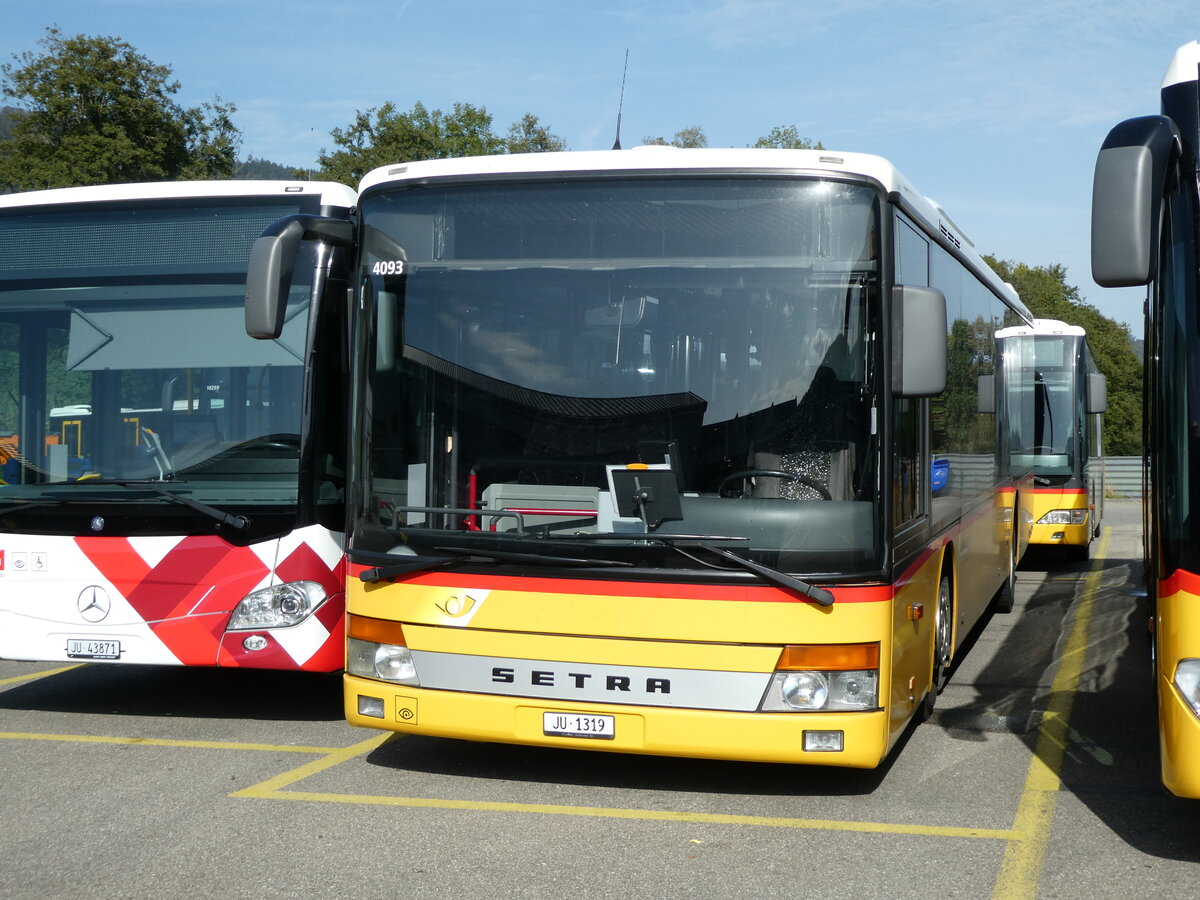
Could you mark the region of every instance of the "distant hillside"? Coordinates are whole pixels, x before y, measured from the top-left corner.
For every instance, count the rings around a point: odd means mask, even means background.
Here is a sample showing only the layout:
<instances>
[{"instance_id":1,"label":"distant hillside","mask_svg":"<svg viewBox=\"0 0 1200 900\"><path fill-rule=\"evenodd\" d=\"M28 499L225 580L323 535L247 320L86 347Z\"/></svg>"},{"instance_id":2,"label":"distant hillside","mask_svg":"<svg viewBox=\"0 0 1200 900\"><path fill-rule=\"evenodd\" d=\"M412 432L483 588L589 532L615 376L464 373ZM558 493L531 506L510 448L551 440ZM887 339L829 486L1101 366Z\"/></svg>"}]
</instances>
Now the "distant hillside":
<instances>
[{"instance_id":1,"label":"distant hillside","mask_svg":"<svg viewBox=\"0 0 1200 900\"><path fill-rule=\"evenodd\" d=\"M251 157L236 164L235 180L296 180L295 168L266 160Z\"/></svg>"}]
</instances>

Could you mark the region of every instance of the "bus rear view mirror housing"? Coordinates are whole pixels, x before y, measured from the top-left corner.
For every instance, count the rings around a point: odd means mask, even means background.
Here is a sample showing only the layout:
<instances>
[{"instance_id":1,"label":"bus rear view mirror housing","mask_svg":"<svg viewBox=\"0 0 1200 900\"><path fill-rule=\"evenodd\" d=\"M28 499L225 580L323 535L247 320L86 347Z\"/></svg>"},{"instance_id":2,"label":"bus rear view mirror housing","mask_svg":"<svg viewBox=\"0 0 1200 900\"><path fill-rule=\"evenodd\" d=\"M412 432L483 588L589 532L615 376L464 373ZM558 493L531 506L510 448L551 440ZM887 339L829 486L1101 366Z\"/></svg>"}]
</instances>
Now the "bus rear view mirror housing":
<instances>
[{"instance_id":1,"label":"bus rear view mirror housing","mask_svg":"<svg viewBox=\"0 0 1200 900\"><path fill-rule=\"evenodd\" d=\"M900 397L931 397L945 392L947 379L947 310L945 296L938 290L920 286L896 285L892 293L893 395Z\"/></svg>"},{"instance_id":2,"label":"bus rear view mirror housing","mask_svg":"<svg viewBox=\"0 0 1200 900\"><path fill-rule=\"evenodd\" d=\"M1157 267L1162 201L1168 165L1179 144L1175 124L1164 116L1145 116L1124 121L1110 131L1098 155L1093 184L1091 243L1092 275L1097 284L1106 287L1118 287L1146 285Z\"/></svg>"},{"instance_id":3,"label":"bus rear view mirror housing","mask_svg":"<svg viewBox=\"0 0 1200 900\"><path fill-rule=\"evenodd\" d=\"M255 242L252 248L246 279L245 306L245 327L248 335L261 340L276 339L281 335L292 273L301 241L315 239L343 247L353 247L353 225L346 220L315 215L295 215L282 218L271 224Z\"/></svg>"},{"instance_id":4,"label":"bus rear view mirror housing","mask_svg":"<svg viewBox=\"0 0 1200 900\"><path fill-rule=\"evenodd\" d=\"M1105 413L1107 409L1107 398L1106 375L1090 372L1087 377L1086 389L1087 393L1086 400L1086 414L1098 414Z\"/></svg>"}]
</instances>

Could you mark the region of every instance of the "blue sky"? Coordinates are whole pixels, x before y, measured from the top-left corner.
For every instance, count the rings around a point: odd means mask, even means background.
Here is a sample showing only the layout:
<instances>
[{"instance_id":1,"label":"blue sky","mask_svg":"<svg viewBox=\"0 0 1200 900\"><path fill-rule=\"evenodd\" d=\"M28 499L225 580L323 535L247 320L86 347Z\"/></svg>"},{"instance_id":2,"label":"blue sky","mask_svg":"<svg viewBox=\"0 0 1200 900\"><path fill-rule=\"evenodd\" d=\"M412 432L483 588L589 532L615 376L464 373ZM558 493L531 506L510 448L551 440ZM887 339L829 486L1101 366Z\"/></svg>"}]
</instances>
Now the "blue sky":
<instances>
[{"instance_id":1,"label":"blue sky","mask_svg":"<svg viewBox=\"0 0 1200 900\"><path fill-rule=\"evenodd\" d=\"M1090 278L1088 222L1092 167L1103 136L1121 118L1157 112L1160 79L1176 46L1200 37L1200 5L1194 0L1017 0L987 5L963 0L609 0L605 3L538 0L288 0L0 0L0 62L34 49L50 24L66 33L119 36L156 63L169 65L182 86L176 99L190 107L219 97L238 106L235 122L244 134L242 153L297 166L311 165L322 148L332 149L331 129L351 124L356 113L388 102L448 109L457 101L486 106L499 133L529 111L575 149L605 149L612 145L625 51L630 51L622 121L624 146L691 126L702 126L712 147L746 146L778 125L790 125L830 149L876 153L890 158L920 190L940 202L983 253L1035 265L1062 264L1084 298L1140 336L1142 291L1099 289Z\"/></svg>"}]
</instances>

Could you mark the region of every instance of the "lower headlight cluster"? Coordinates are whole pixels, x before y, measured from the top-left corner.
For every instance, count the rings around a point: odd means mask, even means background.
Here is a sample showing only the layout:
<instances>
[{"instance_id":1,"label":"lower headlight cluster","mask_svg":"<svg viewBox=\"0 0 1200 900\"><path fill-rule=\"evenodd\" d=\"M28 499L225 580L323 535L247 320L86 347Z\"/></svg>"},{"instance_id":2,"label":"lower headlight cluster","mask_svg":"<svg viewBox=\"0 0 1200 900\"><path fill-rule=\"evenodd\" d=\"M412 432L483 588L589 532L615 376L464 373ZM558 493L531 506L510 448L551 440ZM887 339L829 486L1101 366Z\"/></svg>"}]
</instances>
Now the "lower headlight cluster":
<instances>
[{"instance_id":1,"label":"lower headlight cluster","mask_svg":"<svg viewBox=\"0 0 1200 900\"><path fill-rule=\"evenodd\" d=\"M781 711L785 712L873 710L878 708L879 680L879 644L859 644L855 645L790 645L784 648L760 708L764 711Z\"/></svg>"},{"instance_id":2,"label":"lower headlight cluster","mask_svg":"<svg viewBox=\"0 0 1200 900\"><path fill-rule=\"evenodd\" d=\"M1086 523L1088 509L1056 509L1047 513L1038 520L1038 524L1047 525L1081 525Z\"/></svg>"},{"instance_id":3,"label":"lower headlight cluster","mask_svg":"<svg viewBox=\"0 0 1200 900\"><path fill-rule=\"evenodd\" d=\"M875 709L878 705L878 670L849 670L837 671L776 672L761 707L763 711L838 711Z\"/></svg>"},{"instance_id":4,"label":"lower headlight cluster","mask_svg":"<svg viewBox=\"0 0 1200 900\"><path fill-rule=\"evenodd\" d=\"M414 686L420 685L411 653L408 647L399 645L378 643L349 637L347 644L347 656L346 669L349 674L373 679Z\"/></svg>"},{"instance_id":5,"label":"lower headlight cluster","mask_svg":"<svg viewBox=\"0 0 1200 900\"><path fill-rule=\"evenodd\" d=\"M231 631L264 629L286 627L298 624L312 614L326 600L326 593L321 584L310 581L297 581L279 584L257 590L247 595L239 602L232 615L227 630Z\"/></svg>"},{"instance_id":6,"label":"lower headlight cluster","mask_svg":"<svg viewBox=\"0 0 1200 900\"><path fill-rule=\"evenodd\" d=\"M1200 717L1200 659L1184 659L1178 663L1174 677L1174 684L1182 696L1189 704L1196 715Z\"/></svg>"}]
</instances>

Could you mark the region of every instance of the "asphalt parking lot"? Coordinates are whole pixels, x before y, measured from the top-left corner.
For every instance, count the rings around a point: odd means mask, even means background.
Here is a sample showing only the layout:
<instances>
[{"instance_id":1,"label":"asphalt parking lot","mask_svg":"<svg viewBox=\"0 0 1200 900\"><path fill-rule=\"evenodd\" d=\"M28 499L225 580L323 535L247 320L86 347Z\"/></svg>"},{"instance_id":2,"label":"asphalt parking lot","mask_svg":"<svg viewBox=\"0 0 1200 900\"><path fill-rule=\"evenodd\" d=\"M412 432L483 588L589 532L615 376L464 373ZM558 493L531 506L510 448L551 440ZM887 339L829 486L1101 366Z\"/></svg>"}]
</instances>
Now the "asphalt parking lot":
<instances>
[{"instance_id":1,"label":"asphalt parking lot","mask_svg":"<svg viewBox=\"0 0 1200 900\"><path fill-rule=\"evenodd\" d=\"M1112 502L1090 563L1068 563L1046 554L1031 555L1022 565L1015 613L988 620L961 659L930 723L913 727L883 767L871 772L634 757L388 736L344 725L337 676L90 665L71 667L0 660L0 897L441 897L1124 897L1142 893L1160 898L1195 897L1200 857L1200 805L1166 796L1160 788L1140 566L1140 503Z\"/></svg>"}]
</instances>

